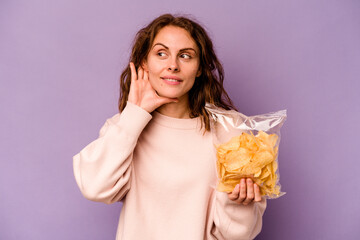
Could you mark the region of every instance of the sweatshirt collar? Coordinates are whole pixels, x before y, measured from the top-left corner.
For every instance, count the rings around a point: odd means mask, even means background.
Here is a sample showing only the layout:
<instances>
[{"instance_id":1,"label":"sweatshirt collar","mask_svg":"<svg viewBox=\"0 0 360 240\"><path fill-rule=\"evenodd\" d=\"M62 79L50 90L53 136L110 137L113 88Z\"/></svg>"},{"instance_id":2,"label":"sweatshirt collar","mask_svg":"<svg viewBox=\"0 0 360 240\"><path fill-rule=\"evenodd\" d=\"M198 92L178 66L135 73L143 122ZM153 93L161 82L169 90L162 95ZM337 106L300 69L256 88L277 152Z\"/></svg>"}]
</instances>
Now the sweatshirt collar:
<instances>
[{"instance_id":1,"label":"sweatshirt collar","mask_svg":"<svg viewBox=\"0 0 360 240\"><path fill-rule=\"evenodd\" d=\"M201 122L200 117L193 118L187 119L175 118L167 116L164 115L156 111L155 111L153 112L152 113L153 118L152 120L158 124L171 128L180 129L194 129L199 128L199 130L201 126Z\"/></svg>"}]
</instances>

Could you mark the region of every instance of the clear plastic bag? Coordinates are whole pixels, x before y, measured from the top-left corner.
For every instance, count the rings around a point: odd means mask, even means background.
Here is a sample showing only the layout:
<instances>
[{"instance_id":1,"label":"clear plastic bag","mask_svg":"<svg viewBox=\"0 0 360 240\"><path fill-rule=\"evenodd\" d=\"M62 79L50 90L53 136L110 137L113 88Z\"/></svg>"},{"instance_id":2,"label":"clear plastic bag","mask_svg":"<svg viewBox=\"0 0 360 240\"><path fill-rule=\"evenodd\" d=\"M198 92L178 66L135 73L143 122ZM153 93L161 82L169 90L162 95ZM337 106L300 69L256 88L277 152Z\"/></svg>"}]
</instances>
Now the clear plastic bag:
<instances>
[{"instance_id":1,"label":"clear plastic bag","mask_svg":"<svg viewBox=\"0 0 360 240\"><path fill-rule=\"evenodd\" d=\"M236 111L232 110L225 110L208 103L205 107L213 121L211 121L211 130L216 151L217 157L217 161L216 165L218 178L217 191L231 192L243 177L250 177L260 188L262 196L269 199L275 199L285 194L285 192L281 192L280 177L278 166L278 152L280 140L280 130L287 116L285 110L264 114L252 116L247 116Z\"/></svg>"}]
</instances>

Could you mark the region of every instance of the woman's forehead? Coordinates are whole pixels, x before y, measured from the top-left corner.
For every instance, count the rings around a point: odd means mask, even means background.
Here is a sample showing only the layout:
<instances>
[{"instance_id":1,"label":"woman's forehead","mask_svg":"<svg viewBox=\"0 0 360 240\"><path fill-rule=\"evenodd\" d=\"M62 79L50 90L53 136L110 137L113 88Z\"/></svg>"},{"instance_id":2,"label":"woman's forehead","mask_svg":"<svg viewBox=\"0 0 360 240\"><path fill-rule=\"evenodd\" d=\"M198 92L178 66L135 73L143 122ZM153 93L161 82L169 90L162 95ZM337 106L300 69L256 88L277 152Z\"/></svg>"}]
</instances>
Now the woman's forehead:
<instances>
[{"instance_id":1,"label":"woman's forehead","mask_svg":"<svg viewBox=\"0 0 360 240\"><path fill-rule=\"evenodd\" d=\"M193 48L196 50L198 49L197 45L192 37L188 31L182 28L174 26L165 26L156 35L152 45L152 49L155 45L159 45L159 43L168 47L169 48L179 49L188 48Z\"/></svg>"}]
</instances>

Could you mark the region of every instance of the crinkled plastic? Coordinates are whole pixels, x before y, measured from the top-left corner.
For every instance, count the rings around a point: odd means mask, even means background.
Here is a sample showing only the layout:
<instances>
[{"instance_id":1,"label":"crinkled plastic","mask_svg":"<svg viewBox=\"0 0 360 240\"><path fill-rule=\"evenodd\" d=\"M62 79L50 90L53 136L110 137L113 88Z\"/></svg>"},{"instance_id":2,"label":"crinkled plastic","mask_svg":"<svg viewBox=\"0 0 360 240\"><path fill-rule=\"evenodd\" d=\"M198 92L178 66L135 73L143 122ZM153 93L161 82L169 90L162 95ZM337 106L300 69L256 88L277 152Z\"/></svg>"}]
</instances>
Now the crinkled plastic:
<instances>
[{"instance_id":1,"label":"crinkled plastic","mask_svg":"<svg viewBox=\"0 0 360 240\"><path fill-rule=\"evenodd\" d=\"M243 177L249 177L260 186L260 192L265 198L274 199L279 197L285 194L285 192L281 192L280 177L278 166L278 151L280 140L280 130L287 116L285 110L264 114L252 116L248 116L233 110L225 110L208 103L206 108L213 120L211 123L211 130L216 151L217 157L217 161L216 165L218 178L217 191L231 192Z\"/></svg>"}]
</instances>

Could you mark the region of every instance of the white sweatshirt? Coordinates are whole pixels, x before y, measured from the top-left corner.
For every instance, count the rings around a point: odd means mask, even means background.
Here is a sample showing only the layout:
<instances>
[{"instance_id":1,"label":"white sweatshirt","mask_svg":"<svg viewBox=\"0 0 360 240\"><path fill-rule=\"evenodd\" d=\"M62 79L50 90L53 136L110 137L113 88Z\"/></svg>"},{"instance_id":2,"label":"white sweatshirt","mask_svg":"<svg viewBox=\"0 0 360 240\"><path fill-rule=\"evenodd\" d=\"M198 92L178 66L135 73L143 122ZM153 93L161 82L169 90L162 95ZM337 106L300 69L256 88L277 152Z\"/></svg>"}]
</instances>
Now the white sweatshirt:
<instances>
[{"instance_id":1,"label":"white sweatshirt","mask_svg":"<svg viewBox=\"0 0 360 240\"><path fill-rule=\"evenodd\" d=\"M78 154L74 158L74 172L77 183L81 191L86 198L95 201L110 203L122 200L123 205L120 217L116 240L198 240L223 239L230 240L253 239L261 230L263 213L266 207L266 200L245 206L229 200L227 194L215 190L216 180L216 158L211 133L200 130L201 123L199 118L189 119L180 119L168 117L156 112L150 114L141 108L128 102L126 107L121 114L117 114L106 122L100 131L100 137L88 145Z\"/></svg>"}]
</instances>

